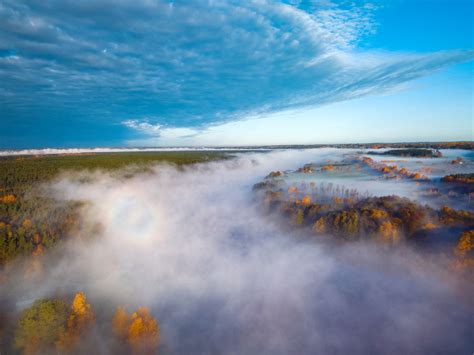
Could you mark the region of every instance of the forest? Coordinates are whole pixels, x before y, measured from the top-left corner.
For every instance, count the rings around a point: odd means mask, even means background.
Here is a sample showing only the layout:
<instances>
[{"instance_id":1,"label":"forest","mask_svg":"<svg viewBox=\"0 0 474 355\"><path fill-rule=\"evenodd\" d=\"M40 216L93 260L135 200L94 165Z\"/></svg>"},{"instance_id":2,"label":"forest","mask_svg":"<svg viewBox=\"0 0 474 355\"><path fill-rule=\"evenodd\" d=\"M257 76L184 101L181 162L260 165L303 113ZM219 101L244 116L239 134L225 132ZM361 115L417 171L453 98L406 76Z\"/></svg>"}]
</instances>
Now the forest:
<instances>
[{"instance_id":1,"label":"forest","mask_svg":"<svg viewBox=\"0 0 474 355\"><path fill-rule=\"evenodd\" d=\"M411 149L393 149L387 150L383 152L370 151L366 154L377 155L391 156L404 157L408 157L427 158L440 157L443 155L437 150L417 148L413 148Z\"/></svg>"},{"instance_id":2,"label":"forest","mask_svg":"<svg viewBox=\"0 0 474 355\"><path fill-rule=\"evenodd\" d=\"M52 197L40 192L40 186L58 177L62 173L87 170L92 173L97 170L113 171L126 167L130 175L146 171L155 163L166 163L178 166L210 161L230 156L223 152L144 152L70 155L8 157L0 157L0 268L19 255L29 255L33 257L42 254L44 250L60 242L74 227L78 223L77 210L81 202L57 205Z\"/></svg>"}]
</instances>

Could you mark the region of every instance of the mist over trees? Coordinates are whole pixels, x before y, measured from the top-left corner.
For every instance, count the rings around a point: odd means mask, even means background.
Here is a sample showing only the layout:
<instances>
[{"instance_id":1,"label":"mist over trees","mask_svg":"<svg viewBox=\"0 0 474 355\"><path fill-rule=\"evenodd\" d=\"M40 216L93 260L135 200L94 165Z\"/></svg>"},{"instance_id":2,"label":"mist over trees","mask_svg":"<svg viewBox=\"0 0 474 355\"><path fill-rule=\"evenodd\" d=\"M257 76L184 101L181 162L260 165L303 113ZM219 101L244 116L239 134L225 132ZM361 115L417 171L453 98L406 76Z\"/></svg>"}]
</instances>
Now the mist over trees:
<instances>
[{"instance_id":1,"label":"mist over trees","mask_svg":"<svg viewBox=\"0 0 474 355\"><path fill-rule=\"evenodd\" d=\"M316 150L236 154L236 158L178 166L148 164L116 169L60 171L40 179L41 184L24 183L29 188L5 191L16 196L14 201L2 202L3 253L11 249L14 256L3 259L0 282L0 347L5 353L46 354L72 354L95 353L136 354L243 353L247 354L380 353L396 351L402 353L461 353L471 346L469 331L472 324L473 216L469 208L467 182L444 182L422 165L369 160L356 151ZM451 164L451 157L436 157L444 169L467 169L471 163ZM374 185L385 186L392 195L374 195ZM26 161L9 161L11 168ZM55 243L47 242L52 235L59 237ZM382 330L376 338L372 335L375 328ZM427 178L411 177L417 171Z\"/></svg>"}]
</instances>

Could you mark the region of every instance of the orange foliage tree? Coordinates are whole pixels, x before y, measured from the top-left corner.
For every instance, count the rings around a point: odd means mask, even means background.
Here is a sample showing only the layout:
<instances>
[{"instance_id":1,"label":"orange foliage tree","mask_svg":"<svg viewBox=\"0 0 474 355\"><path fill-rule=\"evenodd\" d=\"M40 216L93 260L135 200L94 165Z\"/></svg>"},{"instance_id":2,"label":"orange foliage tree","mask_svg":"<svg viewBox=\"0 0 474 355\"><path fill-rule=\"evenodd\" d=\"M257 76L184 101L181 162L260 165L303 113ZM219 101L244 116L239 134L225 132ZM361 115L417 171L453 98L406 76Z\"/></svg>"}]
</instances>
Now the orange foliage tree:
<instances>
[{"instance_id":1,"label":"orange foliage tree","mask_svg":"<svg viewBox=\"0 0 474 355\"><path fill-rule=\"evenodd\" d=\"M305 196L305 198L304 196L301 202L302 204L307 206L311 204L311 198L309 196Z\"/></svg>"},{"instance_id":2,"label":"orange foliage tree","mask_svg":"<svg viewBox=\"0 0 474 355\"><path fill-rule=\"evenodd\" d=\"M134 353L152 353L158 345L159 339L159 330L157 322L150 314L149 310L144 307L140 307L137 311L132 314L131 323L128 330L128 341Z\"/></svg>"},{"instance_id":3,"label":"orange foliage tree","mask_svg":"<svg viewBox=\"0 0 474 355\"><path fill-rule=\"evenodd\" d=\"M61 352L70 352L78 343L82 334L86 332L92 326L95 324L95 316L87 299L83 292L78 292L75 296L72 303L70 314L68 318L66 330L61 333L56 344L57 349Z\"/></svg>"},{"instance_id":4,"label":"orange foliage tree","mask_svg":"<svg viewBox=\"0 0 474 355\"><path fill-rule=\"evenodd\" d=\"M402 167L399 171L399 174L402 175L406 176L410 174L409 173L407 169L403 167L403 169Z\"/></svg>"},{"instance_id":5,"label":"orange foliage tree","mask_svg":"<svg viewBox=\"0 0 474 355\"><path fill-rule=\"evenodd\" d=\"M155 352L160 340L160 332L157 320L153 318L148 308L144 307L139 307L130 317L123 306L119 306L114 315L112 321L112 328L114 335L115 335L122 340L127 341L133 353L138 354L146 354Z\"/></svg>"},{"instance_id":6,"label":"orange foliage tree","mask_svg":"<svg viewBox=\"0 0 474 355\"><path fill-rule=\"evenodd\" d=\"M462 233L458 242L458 243L454 249L454 254L456 257L453 263L454 269L466 272L474 279L474 230L469 230Z\"/></svg>"},{"instance_id":7,"label":"orange foliage tree","mask_svg":"<svg viewBox=\"0 0 474 355\"><path fill-rule=\"evenodd\" d=\"M470 231L463 232L461 235L457 245L455 249L455 254L462 257L474 250L474 230L468 230Z\"/></svg>"},{"instance_id":8,"label":"orange foliage tree","mask_svg":"<svg viewBox=\"0 0 474 355\"><path fill-rule=\"evenodd\" d=\"M124 307L123 306L119 306L116 311L113 317L112 322L112 328L114 335L122 339L126 339L128 334L128 329L131 319L131 318L127 313Z\"/></svg>"},{"instance_id":9,"label":"orange foliage tree","mask_svg":"<svg viewBox=\"0 0 474 355\"><path fill-rule=\"evenodd\" d=\"M8 194L1 197L0 196L0 201L4 203L12 203L16 201L16 196L12 194Z\"/></svg>"}]
</instances>

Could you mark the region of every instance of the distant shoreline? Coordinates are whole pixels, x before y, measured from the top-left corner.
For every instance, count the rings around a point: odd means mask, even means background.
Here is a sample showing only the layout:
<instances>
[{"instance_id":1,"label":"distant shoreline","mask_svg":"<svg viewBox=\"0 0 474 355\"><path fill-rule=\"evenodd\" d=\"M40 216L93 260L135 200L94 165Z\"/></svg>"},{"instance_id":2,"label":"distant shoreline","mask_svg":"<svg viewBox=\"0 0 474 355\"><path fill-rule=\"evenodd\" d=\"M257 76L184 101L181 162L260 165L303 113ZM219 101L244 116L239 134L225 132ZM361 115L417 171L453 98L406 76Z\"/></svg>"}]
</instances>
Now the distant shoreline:
<instances>
[{"instance_id":1,"label":"distant shoreline","mask_svg":"<svg viewBox=\"0 0 474 355\"><path fill-rule=\"evenodd\" d=\"M324 148L338 148L355 149L412 148L453 149L457 149L474 150L474 142L470 141L459 141L457 142L432 142L390 143L358 143L336 144L319 144L297 145L272 145L250 146L225 146L179 147L109 147L83 148L50 148L28 149L18 149L0 150L0 156L20 156L43 155L73 155L103 153L120 153L145 152L204 151L262 151L282 149L301 149Z\"/></svg>"}]
</instances>

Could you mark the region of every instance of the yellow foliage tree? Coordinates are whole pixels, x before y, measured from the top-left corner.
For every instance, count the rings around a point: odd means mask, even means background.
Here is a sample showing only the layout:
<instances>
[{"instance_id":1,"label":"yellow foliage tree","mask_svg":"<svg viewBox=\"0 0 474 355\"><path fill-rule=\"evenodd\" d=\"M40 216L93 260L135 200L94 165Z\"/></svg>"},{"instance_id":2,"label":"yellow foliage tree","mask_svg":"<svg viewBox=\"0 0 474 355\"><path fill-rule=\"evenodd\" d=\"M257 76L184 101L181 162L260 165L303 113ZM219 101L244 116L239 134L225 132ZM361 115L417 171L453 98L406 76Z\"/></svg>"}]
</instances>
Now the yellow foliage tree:
<instances>
[{"instance_id":1,"label":"yellow foliage tree","mask_svg":"<svg viewBox=\"0 0 474 355\"><path fill-rule=\"evenodd\" d=\"M326 220L324 217L320 217L314 224L313 227L313 231L318 234L323 233L325 233L327 228L326 224Z\"/></svg>"},{"instance_id":2,"label":"yellow foliage tree","mask_svg":"<svg viewBox=\"0 0 474 355\"><path fill-rule=\"evenodd\" d=\"M388 166L384 166L381 171L383 172L381 173L388 174L392 172L390 168Z\"/></svg>"},{"instance_id":3,"label":"yellow foliage tree","mask_svg":"<svg viewBox=\"0 0 474 355\"><path fill-rule=\"evenodd\" d=\"M68 352L76 346L80 339L81 335L95 323L95 316L87 299L83 292L78 292L75 296L72 303L70 314L68 318L66 330L60 334L59 338L55 345L60 352Z\"/></svg>"},{"instance_id":4,"label":"yellow foliage tree","mask_svg":"<svg viewBox=\"0 0 474 355\"><path fill-rule=\"evenodd\" d=\"M298 209L292 212L292 214L291 221L293 225L298 226L302 225L304 221L304 211L300 209Z\"/></svg>"},{"instance_id":5,"label":"yellow foliage tree","mask_svg":"<svg viewBox=\"0 0 474 355\"><path fill-rule=\"evenodd\" d=\"M409 173L407 169L406 168L402 168L399 170L399 174L402 175L406 176L410 174Z\"/></svg>"},{"instance_id":6,"label":"yellow foliage tree","mask_svg":"<svg viewBox=\"0 0 474 355\"><path fill-rule=\"evenodd\" d=\"M133 353L151 353L155 351L158 345L160 333L156 319L152 317L148 309L144 307L140 307L137 311L132 314L131 321L128 331L128 335L127 339Z\"/></svg>"},{"instance_id":7,"label":"yellow foliage tree","mask_svg":"<svg viewBox=\"0 0 474 355\"><path fill-rule=\"evenodd\" d=\"M72 304L72 312L68 322L76 328L83 329L95 323L95 316L93 312L89 303L87 303L87 299L83 291L76 294Z\"/></svg>"},{"instance_id":8,"label":"yellow foliage tree","mask_svg":"<svg viewBox=\"0 0 474 355\"><path fill-rule=\"evenodd\" d=\"M112 322L112 328L114 335L125 340L127 338L128 334L128 328L130 324L131 318L128 314L123 306L119 306L116 311L113 317Z\"/></svg>"},{"instance_id":9,"label":"yellow foliage tree","mask_svg":"<svg viewBox=\"0 0 474 355\"><path fill-rule=\"evenodd\" d=\"M464 256L469 252L474 249L474 230L468 230L470 231L463 232L460 237L459 241L455 249L455 254L458 256Z\"/></svg>"},{"instance_id":10,"label":"yellow foliage tree","mask_svg":"<svg viewBox=\"0 0 474 355\"><path fill-rule=\"evenodd\" d=\"M304 196L301 202L303 205L307 205L306 206L311 204L311 198L309 196L305 196L305 198Z\"/></svg>"},{"instance_id":11,"label":"yellow foliage tree","mask_svg":"<svg viewBox=\"0 0 474 355\"><path fill-rule=\"evenodd\" d=\"M112 330L115 336L124 341L127 341L133 354L142 354L155 353L155 352L160 340L160 332L158 324L155 318L152 317L148 308L140 307L130 316L123 306L118 306L112 320Z\"/></svg>"},{"instance_id":12,"label":"yellow foliage tree","mask_svg":"<svg viewBox=\"0 0 474 355\"><path fill-rule=\"evenodd\" d=\"M458 242L458 243L454 249L454 254L456 257L453 261L452 265L455 270L464 272L472 278L474 279L474 230L470 230L462 233Z\"/></svg>"},{"instance_id":13,"label":"yellow foliage tree","mask_svg":"<svg viewBox=\"0 0 474 355\"><path fill-rule=\"evenodd\" d=\"M372 209L371 212L370 217L374 219L381 219L386 218L389 216L387 212L385 210L377 209Z\"/></svg>"},{"instance_id":14,"label":"yellow foliage tree","mask_svg":"<svg viewBox=\"0 0 474 355\"><path fill-rule=\"evenodd\" d=\"M399 231L397 225L391 221L384 221L379 227L378 231L380 235L382 243L393 244L399 241Z\"/></svg>"}]
</instances>

